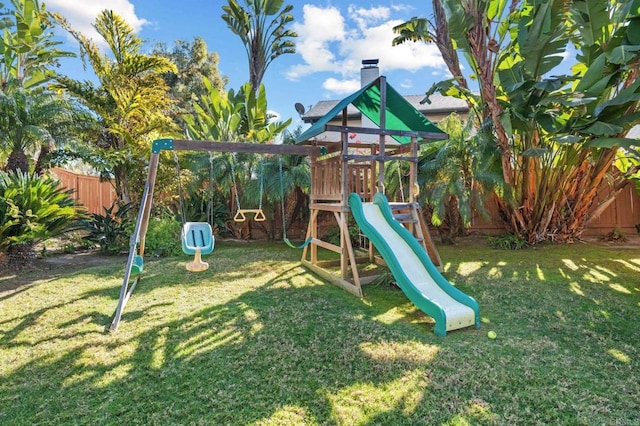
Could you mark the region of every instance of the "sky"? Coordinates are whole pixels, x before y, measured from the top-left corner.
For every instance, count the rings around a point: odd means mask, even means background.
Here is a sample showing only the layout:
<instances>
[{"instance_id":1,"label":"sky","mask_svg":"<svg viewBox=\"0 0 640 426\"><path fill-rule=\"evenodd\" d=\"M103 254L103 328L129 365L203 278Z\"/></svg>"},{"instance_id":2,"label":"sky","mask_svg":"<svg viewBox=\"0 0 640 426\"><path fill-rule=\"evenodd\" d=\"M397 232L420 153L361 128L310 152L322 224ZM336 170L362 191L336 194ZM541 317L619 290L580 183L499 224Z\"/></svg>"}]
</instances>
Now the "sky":
<instances>
[{"instance_id":1,"label":"sky","mask_svg":"<svg viewBox=\"0 0 640 426\"><path fill-rule=\"evenodd\" d=\"M307 110L320 100L340 100L360 87L360 67L363 59L379 59L380 73L386 76L390 84L402 94L423 94L433 83L448 77L448 72L436 47L423 43L407 43L392 48L393 27L415 16L431 17L431 2L394 0L312 1L288 0L284 4L292 4L294 19L291 28L297 33L295 54L282 55L269 66L263 80L267 93L269 109L284 119L293 118L293 126L303 123L293 105L300 102ZM59 13L69 21L72 27L99 42L99 38L91 25L101 10L110 9L124 18L145 42L145 51L150 51L155 42L165 42L170 48L176 40L192 41L198 35L204 39L210 51L219 53L219 72L229 79L226 88L236 90L249 79L246 51L238 36L234 35L221 18L226 0L183 0L179 1L157 0L46 0L46 9ZM80 58L63 59L59 72L77 79L93 79L91 71L83 69ZM65 35L61 35L66 50L77 51L77 43Z\"/></svg>"}]
</instances>

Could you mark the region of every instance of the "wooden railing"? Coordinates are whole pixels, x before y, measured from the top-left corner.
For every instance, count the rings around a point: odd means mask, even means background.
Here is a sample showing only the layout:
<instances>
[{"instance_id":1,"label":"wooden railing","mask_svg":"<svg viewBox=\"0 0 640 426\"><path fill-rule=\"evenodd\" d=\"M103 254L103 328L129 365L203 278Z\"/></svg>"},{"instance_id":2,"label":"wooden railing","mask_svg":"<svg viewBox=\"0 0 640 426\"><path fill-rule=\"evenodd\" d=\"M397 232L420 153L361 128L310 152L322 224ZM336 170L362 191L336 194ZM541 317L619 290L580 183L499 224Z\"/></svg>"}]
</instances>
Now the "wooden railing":
<instances>
[{"instance_id":1,"label":"wooden railing","mask_svg":"<svg viewBox=\"0 0 640 426\"><path fill-rule=\"evenodd\" d=\"M338 202L342 200L341 191L341 158L340 155L320 160L312 164L312 169L311 176L313 176L311 191L311 202L323 201Z\"/></svg>"},{"instance_id":2,"label":"wooden railing","mask_svg":"<svg viewBox=\"0 0 640 426\"><path fill-rule=\"evenodd\" d=\"M370 163L361 163L357 164L349 164L349 184L350 192L354 192L360 195L361 199L365 202L371 201L375 192L375 188L376 184L372 167Z\"/></svg>"},{"instance_id":3,"label":"wooden railing","mask_svg":"<svg viewBox=\"0 0 640 426\"><path fill-rule=\"evenodd\" d=\"M342 176L341 159L340 155L316 162L312 166L312 175L314 178L312 185L311 196L312 202L338 202L342 200L341 174ZM371 163L351 163L348 167L348 191L357 193L362 197L363 201L370 201L375 193L375 179Z\"/></svg>"}]
</instances>

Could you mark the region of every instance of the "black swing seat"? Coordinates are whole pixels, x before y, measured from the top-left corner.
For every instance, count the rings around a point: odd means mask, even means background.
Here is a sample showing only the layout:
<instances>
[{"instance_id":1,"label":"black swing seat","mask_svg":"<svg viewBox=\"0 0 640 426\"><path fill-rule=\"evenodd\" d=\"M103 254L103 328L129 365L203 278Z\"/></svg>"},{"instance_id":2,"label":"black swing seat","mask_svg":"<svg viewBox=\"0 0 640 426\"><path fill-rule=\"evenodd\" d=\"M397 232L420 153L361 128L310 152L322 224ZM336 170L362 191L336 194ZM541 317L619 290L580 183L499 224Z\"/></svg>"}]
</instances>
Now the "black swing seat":
<instances>
[{"instance_id":1,"label":"black swing seat","mask_svg":"<svg viewBox=\"0 0 640 426\"><path fill-rule=\"evenodd\" d=\"M201 254L210 254L213 250L215 241L213 235L211 226L206 222L186 222L182 228L182 248L184 253L190 255L194 255L199 248Z\"/></svg>"}]
</instances>

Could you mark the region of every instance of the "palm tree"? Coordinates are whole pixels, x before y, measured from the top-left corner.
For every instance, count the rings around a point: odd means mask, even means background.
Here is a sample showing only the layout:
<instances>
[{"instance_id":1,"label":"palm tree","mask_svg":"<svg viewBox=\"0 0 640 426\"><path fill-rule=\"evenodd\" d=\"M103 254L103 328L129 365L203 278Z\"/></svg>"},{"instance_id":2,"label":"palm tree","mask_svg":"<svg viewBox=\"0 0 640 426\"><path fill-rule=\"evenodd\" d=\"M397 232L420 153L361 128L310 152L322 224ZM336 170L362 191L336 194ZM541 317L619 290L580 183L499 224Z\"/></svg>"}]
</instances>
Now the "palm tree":
<instances>
[{"instance_id":1,"label":"palm tree","mask_svg":"<svg viewBox=\"0 0 640 426\"><path fill-rule=\"evenodd\" d=\"M236 0L228 0L228 5L222 7L225 13L221 16L232 32L240 37L244 45L249 64L249 81L253 90L258 90L266 70L273 60L284 54L295 53L295 44L291 39L298 37L296 33L287 28L288 23L293 22L292 5L287 5L282 8L283 0L244 0L244 7L240 6Z\"/></svg>"},{"instance_id":2,"label":"palm tree","mask_svg":"<svg viewBox=\"0 0 640 426\"><path fill-rule=\"evenodd\" d=\"M137 162L146 157L149 142L161 134L173 134L176 126L166 112L170 110L171 104L167 87L162 77L164 73L177 71L175 66L168 58L140 53L142 41L122 18L112 11L106 10L97 15L94 27L109 47L110 54L102 54L94 42L71 28L64 18L58 16L64 27L79 41L82 56L92 67L99 81L98 87L88 81L78 81L65 77L57 77L57 87L64 89L97 114L101 122L102 132L95 137L94 143L108 161L115 181L116 193L125 204L131 201L131 187L143 187L130 182L131 179L145 179L139 172L145 167Z\"/></svg>"},{"instance_id":3,"label":"palm tree","mask_svg":"<svg viewBox=\"0 0 640 426\"><path fill-rule=\"evenodd\" d=\"M30 169L29 157L36 158L34 170L37 174L42 174L46 166L47 157L54 145L61 146L69 143L74 137L82 126L88 122L88 118L84 111L71 101L51 92L41 89L28 90L22 87L18 86L16 81L12 89L0 93L0 150L8 154L5 170L10 171L20 170L24 173L28 173Z\"/></svg>"},{"instance_id":4,"label":"palm tree","mask_svg":"<svg viewBox=\"0 0 640 426\"><path fill-rule=\"evenodd\" d=\"M264 230L270 239L276 238L279 229L281 235L285 234L294 222L305 220L305 215L309 210L310 165L307 157L298 155L278 155L265 158L260 166L261 171L260 176L264 183L264 200L272 214L267 215L270 220ZM292 132L286 130L283 134L283 144L294 144L296 138L302 131L300 126ZM254 197L258 194L257 183L247 189L247 194ZM287 229L281 227L282 222Z\"/></svg>"},{"instance_id":5,"label":"palm tree","mask_svg":"<svg viewBox=\"0 0 640 426\"><path fill-rule=\"evenodd\" d=\"M484 206L484 201L501 183L499 170L495 163L495 152L485 144L480 139L473 131L473 120L468 120L466 124L454 113L438 123L439 127L449 135L448 139L431 143L421 149L420 154L418 180L424 189L421 193L421 197L431 212L431 223L438 227L443 243L453 243L456 237L465 235L475 212L488 219L488 215Z\"/></svg>"}]
</instances>

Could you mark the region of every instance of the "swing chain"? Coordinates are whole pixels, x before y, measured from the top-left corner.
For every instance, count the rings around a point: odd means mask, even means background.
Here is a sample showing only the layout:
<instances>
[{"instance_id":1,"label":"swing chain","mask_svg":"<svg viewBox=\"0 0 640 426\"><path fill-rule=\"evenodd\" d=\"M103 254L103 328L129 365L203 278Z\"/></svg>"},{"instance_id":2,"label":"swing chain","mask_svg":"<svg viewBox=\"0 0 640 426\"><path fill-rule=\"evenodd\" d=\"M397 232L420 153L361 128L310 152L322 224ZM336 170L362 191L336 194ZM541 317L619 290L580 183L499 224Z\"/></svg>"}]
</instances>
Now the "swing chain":
<instances>
[{"instance_id":1,"label":"swing chain","mask_svg":"<svg viewBox=\"0 0 640 426\"><path fill-rule=\"evenodd\" d=\"M231 156L230 167L231 165L231 175L236 207L236 211L241 211L239 196L236 182L235 171L235 153L232 153Z\"/></svg>"},{"instance_id":2,"label":"swing chain","mask_svg":"<svg viewBox=\"0 0 640 426\"><path fill-rule=\"evenodd\" d=\"M279 163L280 190L281 200L281 205L282 227L282 231L283 239L287 239L286 230L286 221L285 217L286 213L285 208L285 202L284 181L284 177L282 161L282 156L278 157Z\"/></svg>"},{"instance_id":3,"label":"swing chain","mask_svg":"<svg viewBox=\"0 0 640 426\"><path fill-rule=\"evenodd\" d=\"M214 164L213 154L209 150L209 195L207 211L208 210L207 218L208 216L208 221L213 230L215 220L214 203L214 170L213 172Z\"/></svg>"},{"instance_id":4,"label":"swing chain","mask_svg":"<svg viewBox=\"0 0 640 426\"><path fill-rule=\"evenodd\" d=\"M183 196L182 189L180 174L180 169L179 160L176 152L174 149L173 153L174 159L176 166L176 173L178 186L179 204L181 218L181 222L183 226L186 222L186 216L185 212Z\"/></svg>"},{"instance_id":5,"label":"swing chain","mask_svg":"<svg viewBox=\"0 0 640 426\"><path fill-rule=\"evenodd\" d=\"M404 204L405 202L405 196L403 184L402 177L400 169L400 162L397 163L397 168L396 168L398 176L398 182L400 189L401 199Z\"/></svg>"},{"instance_id":6,"label":"swing chain","mask_svg":"<svg viewBox=\"0 0 640 426\"><path fill-rule=\"evenodd\" d=\"M259 205L258 210L262 211L263 200L264 186L264 163L261 159L260 166L260 175L259 200Z\"/></svg>"}]
</instances>

